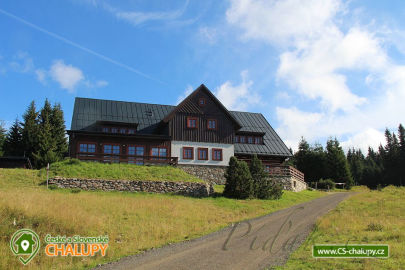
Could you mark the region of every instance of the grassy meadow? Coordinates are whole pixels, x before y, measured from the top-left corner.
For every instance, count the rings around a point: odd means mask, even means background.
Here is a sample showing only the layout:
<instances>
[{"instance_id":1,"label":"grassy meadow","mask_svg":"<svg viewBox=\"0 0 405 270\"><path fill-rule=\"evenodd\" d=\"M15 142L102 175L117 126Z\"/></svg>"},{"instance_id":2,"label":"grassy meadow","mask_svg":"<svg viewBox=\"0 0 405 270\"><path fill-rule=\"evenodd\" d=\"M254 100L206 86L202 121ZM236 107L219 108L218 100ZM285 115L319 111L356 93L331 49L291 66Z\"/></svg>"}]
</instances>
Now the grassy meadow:
<instances>
[{"instance_id":1,"label":"grassy meadow","mask_svg":"<svg viewBox=\"0 0 405 270\"><path fill-rule=\"evenodd\" d=\"M397 187L389 186L380 191L375 190L371 191L366 188L355 188L354 190L360 192L339 204L337 208L326 215L319 220L316 228L303 245L295 252L291 256L285 266L278 269L358 269L370 270L391 269L405 269L405 187ZM390 256L386 259L316 259L312 257L312 244L345 244L347 243L352 244L388 244Z\"/></svg>"},{"instance_id":2,"label":"grassy meadow","mask_svg":"<svg viewBox=\"0 0 405 270\"><path fill-rule=\"evenodd\" d=\"M121 164L117 163L108 164L93 162L83 162L76 159L67 159L63 161L54 163L50 165L50 172L49 170L50 177L57 176L71 178L103 179L110 180L139 180L162 181L170 180L171 181L194 182L203 182L203 180L186 173L180 169L170 166L140 166L132 164ZM46 173L45 169L41 169L41 176L45 177Z\"/></svg>"},{"instance_id":3,"label":"grassy meadow","mask_svg":"<svg viewBox=\"0 0 405 270\"><path fill-rule=\"evenodd\" d=\"M36 256L24 269L76 269L89 268L152 248L175 242L195 238L222 228L234 222L262 215L306 201L325 196L326 192L310 191L305 191L298 193L285 191L281 200L274 201L252 200L238 200L228 199L220 196L213 198L194 198L161 194L85 191L77 193L62 189L48 190L44 185L40 185L44 180L44 173L34 170L10 169L0 169L0 269L18 269L24 267L11 252L9 246L10 237L17 230L23 228L33 229L40 236L42 243L46 234L71 236L75 235L88 236L108 235L110 241L106 256L84 257L47 257L44 253L44 245ZM220 192L221 187L215 189Z\"/></svg>"}]
</instances>

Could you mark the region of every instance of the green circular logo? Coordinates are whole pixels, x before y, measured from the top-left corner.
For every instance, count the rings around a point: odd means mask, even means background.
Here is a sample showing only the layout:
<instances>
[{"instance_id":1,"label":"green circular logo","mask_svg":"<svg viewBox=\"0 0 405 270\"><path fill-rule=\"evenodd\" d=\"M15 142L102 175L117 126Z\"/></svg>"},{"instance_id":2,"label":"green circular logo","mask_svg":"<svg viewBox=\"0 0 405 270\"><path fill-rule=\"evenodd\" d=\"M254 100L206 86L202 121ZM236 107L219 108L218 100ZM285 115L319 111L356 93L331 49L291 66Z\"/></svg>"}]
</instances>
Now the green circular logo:
<instances>
[{"instance_id":1,"label":"green circular logo","mask_svg":"<svg viewBox=\"0 0 405 270\"><path fill-rule=\"evenodd\" d=\"M38 235L33 231L29 229L22 229L15 232L12 237L10 241L10 248L14 255L19 256L19 260L25 265L29 263L38 252L40 247L40 240Z\"/></svg>"}]
</instances>

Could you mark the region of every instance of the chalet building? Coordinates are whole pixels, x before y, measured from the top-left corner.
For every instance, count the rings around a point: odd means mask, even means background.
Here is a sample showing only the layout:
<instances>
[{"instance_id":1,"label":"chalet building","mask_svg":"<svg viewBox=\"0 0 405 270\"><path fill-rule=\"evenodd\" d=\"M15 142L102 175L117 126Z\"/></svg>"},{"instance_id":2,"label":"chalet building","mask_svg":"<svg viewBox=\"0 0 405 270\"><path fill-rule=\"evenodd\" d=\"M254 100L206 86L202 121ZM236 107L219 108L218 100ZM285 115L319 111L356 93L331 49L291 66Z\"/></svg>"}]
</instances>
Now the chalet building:
<instances>
[{"instance_id":1,"label":"chalet building","mask_svg":"<svg viewBox=\"0 0 405 270\"><path fill-rule=\"evenodd\" d=\"M235 156L239 159L249 162L254 154L258 155L269 173L278 174L297 174L303 181L303 174L292 168L280 165L292 154L261 113L229 111L211 92L206 86L202 85L176 106L81 98L76 98L72 120L71 128L68 132L70 145L69 150L70 156L83 160L106 162L128 163L141 165L156 164L169 164L178 166L187 172L198 176L206 180L223 183L224 179L223 175L231 156Z\"/></svg>"}]
</instances>

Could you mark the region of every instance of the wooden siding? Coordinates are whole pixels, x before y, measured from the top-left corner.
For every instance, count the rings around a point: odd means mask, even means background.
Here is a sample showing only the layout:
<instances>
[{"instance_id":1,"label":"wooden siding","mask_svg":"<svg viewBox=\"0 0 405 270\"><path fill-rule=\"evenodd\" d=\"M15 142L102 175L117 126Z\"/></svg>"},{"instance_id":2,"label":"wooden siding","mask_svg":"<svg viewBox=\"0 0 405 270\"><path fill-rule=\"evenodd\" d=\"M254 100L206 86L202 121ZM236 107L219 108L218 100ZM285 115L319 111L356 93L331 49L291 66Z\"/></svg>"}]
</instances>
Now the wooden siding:
<instances>
[{"instance_id":1,"label":"wooden siding","mask_svg":"<svg viewBox=\"0 0 405 270\"><path fill-rule=\"evenodd\" d=\"M70 137L69 148L69 157L76 157L78 153L78 147L79 143L96 143L96 154L103 154L103 144L120 144L120 155L127 155L127 146L130 145L145 146L144 153L145 156L151 156L151 147L163 147L167 148L167 156L170 157L171 149L171 145L170 140L152 139L148 139L132 138L129 136L124 137L116 136L103 136L80 134L71 134Z\"/></svg>"},{"instance_id":2,"label":"wooden siding","mask_svg":"<svg viewBox=\"0 0 405 270\"><path fill-rule=\"evenodd\" d=\"M258 158L262 161L263 165L266 165L279 166L284 162L286 158L285 157L269 156L264 156L258 155ZM250 164L252 159L252 155L240 154L235 154L235 157L239 160L241 160L246 162L249 164Z\"/></svg>"},{"instance_id":3,"label":"wooden siding","mask_svg":"<svg viewBox=\"0 0 405 270\"><path fill-rule=\"evenodd\" d=\"M233 144L235 129L234 125L232 121L215 102L213 102L209 96L202 92L200 92L182 106L173 118L169 122L169 133L173 140L178 141L209 142L216 143L226 143ZM198 117L197 128L187 128L187 117ZM208 129L207 124L208 119L217 119L217 130L212 130ZM204 98L207 103L203 106L199 106L198 103L200 98Z\"/></svg>"}]
</instances>

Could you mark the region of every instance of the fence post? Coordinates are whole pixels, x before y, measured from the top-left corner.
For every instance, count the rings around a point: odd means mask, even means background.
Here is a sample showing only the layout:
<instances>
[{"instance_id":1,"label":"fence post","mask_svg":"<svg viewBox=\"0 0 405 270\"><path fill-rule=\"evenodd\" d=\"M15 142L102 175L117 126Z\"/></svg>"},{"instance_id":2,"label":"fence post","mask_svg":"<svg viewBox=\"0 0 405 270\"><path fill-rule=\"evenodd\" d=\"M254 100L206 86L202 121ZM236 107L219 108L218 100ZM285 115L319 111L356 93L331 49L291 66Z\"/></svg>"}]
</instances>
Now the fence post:
<instances>
[{"instance_id":1,"label":"fence post","mask_svg":"<svg viewBox=\"0 0 405 270\"><path fill-rule=\"evenodd\" d=\"M48 162L47 166L46 171L47 169L47 189L48 189L49 175L49 167L50 167Z\"/></svg>"}]
</instances>

